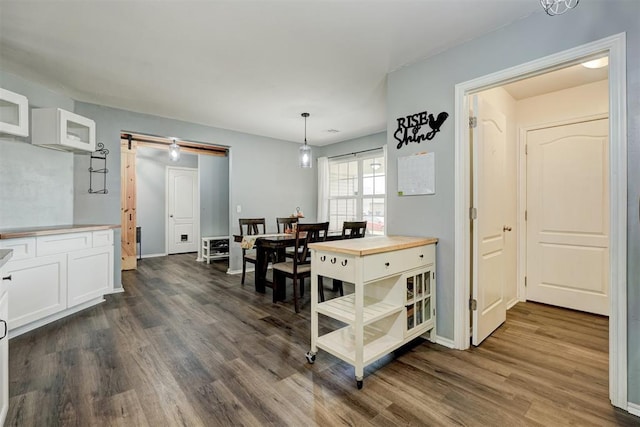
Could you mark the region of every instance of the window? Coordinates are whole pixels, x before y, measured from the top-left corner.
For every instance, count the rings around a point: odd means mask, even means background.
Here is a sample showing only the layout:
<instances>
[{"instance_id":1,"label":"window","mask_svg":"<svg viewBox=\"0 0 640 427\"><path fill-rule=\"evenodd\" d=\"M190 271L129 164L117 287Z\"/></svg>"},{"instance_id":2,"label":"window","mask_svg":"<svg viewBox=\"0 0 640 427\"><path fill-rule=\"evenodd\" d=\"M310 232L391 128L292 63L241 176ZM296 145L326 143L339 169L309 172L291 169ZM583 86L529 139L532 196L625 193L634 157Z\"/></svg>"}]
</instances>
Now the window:
<instances>
[{"instance_id":1,"label":"window","mask_svg":"<svg viewBox=\"0 0 640 427\"><path fill-rule=\"evenodd\" d=\"M328 199L329 207L328 211L331 231L341 231L343 221L367 220L367 234L384 235L385 209L386 168L383 150L377 151L353 158L340 159L340 158L329 160L329 192Z\"/></svg>"}]
</instances>

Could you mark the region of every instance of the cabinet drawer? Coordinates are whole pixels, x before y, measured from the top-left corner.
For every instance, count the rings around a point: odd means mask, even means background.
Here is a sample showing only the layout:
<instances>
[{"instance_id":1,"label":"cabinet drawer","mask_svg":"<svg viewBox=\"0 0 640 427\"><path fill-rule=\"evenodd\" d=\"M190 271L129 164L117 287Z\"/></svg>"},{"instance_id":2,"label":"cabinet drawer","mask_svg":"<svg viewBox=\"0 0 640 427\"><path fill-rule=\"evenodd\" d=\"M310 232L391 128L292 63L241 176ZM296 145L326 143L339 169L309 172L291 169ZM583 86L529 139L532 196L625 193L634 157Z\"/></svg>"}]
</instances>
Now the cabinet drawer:
<instances>
[{"instance_id":1,"label":"cabinet drawer","mask_svg":"<svg viewBox=\"0 0 640 427\"><path fill-rule=\"evenodd\" d=\"M405 249L397 251L375 254L364 257L363 273L364 277L364 281L367 281L400 273L412 269L429 265L434 262L434 245L425 246Z\"/></svg>"},{"instance_id":2,"label":"cabinet drawer","mask_svg":"<svg viewBox=\"0 0 640 427\"><path fill-rule=\"evenodd\" d=\"M0 240L0 248L7 249L12 249L13 252L11 260L18 260L25 259L34 258L36 254L36 237L27 237L29 238L8 239L4 240Z\"/></svg>"},{"instance_id":3,"label":"cabinet drawer","mask_svg":"<svg viewBox=\"0 0 640 427\"><path fill-rule=\"evenodd\" d=\"M98 247L109 246L113 245L113 230L102 230L100 231L94 231L92 236L93 240L93 246L94 248Z\"/></svg>"},{"instance_id":4,"label":"cabinet drawer","mask_svg":"<svg viewBox=\"0 0 640 427\"><path fill-rule=\"evenodd\" d=\"M42 236L37 237L37 256L43 256L80 250L87 249L92 247L92 236L91 232L83 232L81 233L76 233Z\"/></svg>"},{"instance_id":5,"label":"cabinet drawer","mask_svg":"<svg viewBox=\"0 0 640 427\"><path fill-rule=\"evenodd\" d=\"M318 251L316 257L317 262L313 267L317 269L316 273L319 275L333 278L352 283L355 282L355 258L352 256L327 252Z\"/></svg>"}]
</instances>

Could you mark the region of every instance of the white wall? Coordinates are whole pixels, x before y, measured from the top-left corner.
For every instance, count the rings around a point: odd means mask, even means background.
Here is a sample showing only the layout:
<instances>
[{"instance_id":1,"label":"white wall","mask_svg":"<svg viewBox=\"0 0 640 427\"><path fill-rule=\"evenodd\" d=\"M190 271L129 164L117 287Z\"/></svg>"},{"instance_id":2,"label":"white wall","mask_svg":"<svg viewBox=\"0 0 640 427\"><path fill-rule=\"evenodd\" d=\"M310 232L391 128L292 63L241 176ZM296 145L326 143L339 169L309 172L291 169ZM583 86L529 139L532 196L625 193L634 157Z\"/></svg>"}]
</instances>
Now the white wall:
<instances>
[{"instance_id":1,"label":"white wall","mask_svg":"<svg viewBox=\"0 0 640 427\"><path fill-rule=\"evenodd\" d=\"M589 84L517 101L517 108L518 126L524 128L544 124L551 124L568 120L579 119L595 115L608 113L608 81L605 80Z\"/></svg>"},{"instance_id":2,"label":"white wall","mask_svg":"<svg viewBox=\"0 0 640 427\"><path fill-rule=\"evenodd\" d=\"M229 158L225 157L203 155L198 155L200 194L200 211L201 225L200 229L202 237L211 236L224 236L229 235Z\"/></svg>"},{"instance_id":3,"label":"white wall","mask_svg":"<svg viewBox=\"0 0 640 427\"><path fill-rule=\"evenodd\" d=\"M74 154L31 145L31 138L0 135L0 228L26 227L69 224L73 223L73 174ZM72 99L55 93L45 87L0 70L0 87L28 97L30 110L36 108L57 107L73 111L74 103ZM88 192L89 184L87 171L87 178L83 185L83 190Z\"/></svg>"}]
</instances>

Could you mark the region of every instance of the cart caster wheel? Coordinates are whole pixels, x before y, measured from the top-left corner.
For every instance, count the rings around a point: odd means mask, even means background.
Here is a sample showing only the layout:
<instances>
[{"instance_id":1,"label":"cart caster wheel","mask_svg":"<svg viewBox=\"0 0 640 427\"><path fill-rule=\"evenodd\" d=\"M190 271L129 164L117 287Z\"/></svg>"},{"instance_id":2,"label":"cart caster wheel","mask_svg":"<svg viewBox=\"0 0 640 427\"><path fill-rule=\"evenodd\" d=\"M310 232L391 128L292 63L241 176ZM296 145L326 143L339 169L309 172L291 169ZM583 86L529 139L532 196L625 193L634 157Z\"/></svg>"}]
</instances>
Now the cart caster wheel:
<instances>
[{"instance_id":1,"label":"cart caster wheel","mask_svg":"<svg viewBox=\"0 0 640 427\"><path fill-rule=\"evenodd\" d=\"M311 352L307 352L305 355L306 358L309 364L314 364L315 360L316 360L316 356L315 354Z\"/></svg>"},{"instance_id":2,"label":"cart caster wheel","mask_svg":"<svg viewBox=\"0 0 640 427\"><path fill-rule=\"evenodd\" d=\"M362 389L363 385L363 380L356 380L357 388L358 390Z\"/></svg>"}]
</instances>

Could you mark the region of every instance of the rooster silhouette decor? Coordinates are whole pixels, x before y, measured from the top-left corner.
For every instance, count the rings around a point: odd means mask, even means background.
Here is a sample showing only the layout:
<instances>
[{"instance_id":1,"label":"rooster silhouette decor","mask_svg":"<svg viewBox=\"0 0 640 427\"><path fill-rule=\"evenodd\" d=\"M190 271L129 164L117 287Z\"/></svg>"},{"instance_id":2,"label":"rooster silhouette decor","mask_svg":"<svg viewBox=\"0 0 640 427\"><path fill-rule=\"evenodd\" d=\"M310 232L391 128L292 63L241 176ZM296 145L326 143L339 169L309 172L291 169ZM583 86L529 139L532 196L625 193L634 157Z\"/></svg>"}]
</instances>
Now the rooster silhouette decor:
<instances>
[{"instance_id":1,"label":"rooster silhouette decor","mask_svg":"<svg viewBox=\"0 0 640 427\"><path fill-rule=\"evenodd\" d=\"M401 118L397 118L398 127L394 133L394 137L398 142L397 149L403 148L401 146L407 145L411 142L420 143L426 140L432 140L439 131L443 123L444 123L450 114L443 112L439 113L436 117L427 111L422 111L424 112L409 115Z\"/></svg>"}]
</instances>

